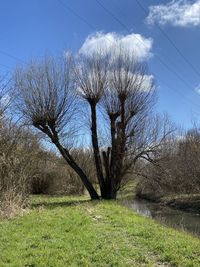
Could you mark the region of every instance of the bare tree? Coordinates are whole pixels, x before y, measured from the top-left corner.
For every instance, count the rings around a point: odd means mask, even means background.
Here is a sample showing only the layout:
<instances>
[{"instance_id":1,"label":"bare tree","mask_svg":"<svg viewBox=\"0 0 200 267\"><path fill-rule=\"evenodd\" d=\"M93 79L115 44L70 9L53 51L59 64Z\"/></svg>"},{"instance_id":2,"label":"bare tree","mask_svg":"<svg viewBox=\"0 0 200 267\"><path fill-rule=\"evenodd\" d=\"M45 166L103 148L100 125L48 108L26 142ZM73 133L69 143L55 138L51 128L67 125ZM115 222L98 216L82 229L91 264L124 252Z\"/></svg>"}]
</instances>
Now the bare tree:
<instances>
[{"instance_id":1,"label":"bare tree","mask_svg":"<svg viewBox=\"0 0 200 267\"><path fill-rule=\"evenodd\" d=\"M46 57L41 63L31 63L26 69L18 68L15 74L15 85L19 92L18 106L22 112L32 125L47 135L60 152L63 157L71 167L78 174L89 193L92 199L98 199L99 197L91 183L84 172L74 159L70 152L70 148L64 146L61 142L63 135L67 138L73 138L73 133L71 130L71 124L75 115L76 111L74 84L71 78L72 62L71 56L63 59L55 60L54 58Z\"/></svg>"},{"instance_id":2,"label":"bare tree","mask_svg":"<svg viewBox=\"0 0 200 267\"><path fill-rule=\"evenodd\" d=\"M146 64L137 61L134 56L127 53L125 49L116 49L110 56L99 52L83 59L79 60L75 70L76 84L80 95L86 100L90 107L91 123L91 136L97 176L101 192L101 197L107 199L115 199L123 179L138 159L142 158L149 161L153 161L153 154L167 135L170 131L164 125L160 129L156 120L152 118L152 109L155 99L155 91L154 80L152 76L148 74ZM108 138L109 142L100 147L100 138L97 127L103 124L105 128L107 123L109 129ZM105 114L105 120L100 120L97 116L99 108Z\"/></svg>"},{"instance_id":3,"label":"bare tree","mask_svg":"<svg viewBox=\"0 0 200 267\"><path fill-rule=\"evenodd\" d=\"M137 161L138 159L142 158L149 161L153 160L153 154L167 134L167 130L160 129L154 121L150 119L155 98L155 89L153 77L148 72L145 64L135 59L134 55L130 55L123 49L119 49L109 54L99 52L89 56L83 56L75 57L74 63L71 57L64 58L63 60L56 60L52 58L46 58L40 63L32 63L25 69L17 69L15 76L15 81L20 97L18 102L21 110L31 124L48 136L58 149L63 157L81 179L92 199L98 199L99 197L87 175L79 164L69 146L63 145L62 141L73 139L74 133L72 130L77 123L74 119L76 115L76 107L80 97L84 98L90 109L91 137L96 174L101 194L101 198L106 199L115 199L122 182L127 173ZM108 132L107 141L102 144L99 130L107 126ZM99 116L101 111L104 115L101 119Z\"/></svg>"}]
</instances>

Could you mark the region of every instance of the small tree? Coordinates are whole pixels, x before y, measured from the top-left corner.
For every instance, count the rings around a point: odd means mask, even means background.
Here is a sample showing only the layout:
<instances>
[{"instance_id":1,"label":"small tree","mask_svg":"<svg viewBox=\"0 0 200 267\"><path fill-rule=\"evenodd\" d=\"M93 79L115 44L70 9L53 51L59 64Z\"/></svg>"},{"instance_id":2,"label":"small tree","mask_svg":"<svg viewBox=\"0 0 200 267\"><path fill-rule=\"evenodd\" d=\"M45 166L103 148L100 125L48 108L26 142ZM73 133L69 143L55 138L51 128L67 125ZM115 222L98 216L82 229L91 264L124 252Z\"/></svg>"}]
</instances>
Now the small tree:
<instances>
[{"instance_id":1,"label":"small tree","mask_svg":"<svg viewBox=\"0 0 200 267\"><path fill-rule=\"evenodd\" d=\"M166 134L166 131L161 131L156 123L149 126L149 119L154 102L155 96L155 88L152 76L148 74L145 64L134 60L134 56L129 54L124 49L120 49L110 55L103 53L98 53L92 56L81 56L72 61L72 57L68 56L61 60L56 60L52 58L45 58L40 64L32 63L25 69L17 69L15 76L15 83L19 93L19 100L18 105L23 113L30 122L34 126L48 136L52 142L58 149L63 157L79 176L90 195L92 199L98 199L99 197L97 193L85 172L74 157L69 145L74 138L74 134L75 118L77 121L77 103L79 103L79 108L84 108L79 100L81 96L90 107L91 137L96 174L101 194L101 198L108 199L115 199L123 179L127 173L140 157L150 161L152 155ZM102 144L99 132L100 125L108 128L106 141ZM105 115L100 119L100 111Z\"/></svg>"}]
</instances>

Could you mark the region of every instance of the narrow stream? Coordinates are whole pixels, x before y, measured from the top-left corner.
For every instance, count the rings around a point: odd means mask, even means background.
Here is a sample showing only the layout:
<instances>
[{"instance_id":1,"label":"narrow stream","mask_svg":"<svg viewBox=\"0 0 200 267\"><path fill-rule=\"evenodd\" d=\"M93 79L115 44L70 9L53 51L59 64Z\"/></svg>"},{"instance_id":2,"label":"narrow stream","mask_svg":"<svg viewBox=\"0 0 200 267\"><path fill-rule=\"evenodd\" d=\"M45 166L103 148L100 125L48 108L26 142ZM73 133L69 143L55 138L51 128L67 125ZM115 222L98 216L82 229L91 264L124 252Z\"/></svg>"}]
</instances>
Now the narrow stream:
<instances>
[{"instance_id":1,"label":"narrow stream","mask_svg":"<svg viewBox=\"0 0 200 267\"><path fill-rule=\"evenodd\" d=\"M127 200L123 200L122 203L142 215L148 217L152 218L157 221L168 226L181 230L187 231L191 233L196 236L200 237L200 214L191 213L178 210L168 207L159 205L158 203L153 203L145 200L135 199L129 200L131 199Z\"/></svg>"}]
</instances>

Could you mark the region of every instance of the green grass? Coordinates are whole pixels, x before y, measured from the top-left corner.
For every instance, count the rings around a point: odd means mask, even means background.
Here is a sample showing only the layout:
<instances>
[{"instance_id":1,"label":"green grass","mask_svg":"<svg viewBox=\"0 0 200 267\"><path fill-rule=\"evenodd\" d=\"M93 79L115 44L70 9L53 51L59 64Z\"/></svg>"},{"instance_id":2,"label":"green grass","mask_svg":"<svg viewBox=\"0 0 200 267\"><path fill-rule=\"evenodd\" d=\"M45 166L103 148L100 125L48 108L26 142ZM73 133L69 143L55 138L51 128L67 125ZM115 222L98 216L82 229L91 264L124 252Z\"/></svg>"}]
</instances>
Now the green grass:
<instances>
[{"instance_id":1,"label":"green grass","mask_svg":"<svg viewBox=\"0 0 200 267\"><path fill-rule=\"evenodd\" d=\"M130 210L113 201L89 201L85 198L53 197L33 197L31 203L31 208L30 212L20 217L9 220L0 221L0 267L42 267L95 266L93 267L119 266L123 267L130 266L193 266L197 267L200 266L200 240L188 234L176 231L176 230L162 226L147 218L142 217Z\"/></svg>"}]
</instances>

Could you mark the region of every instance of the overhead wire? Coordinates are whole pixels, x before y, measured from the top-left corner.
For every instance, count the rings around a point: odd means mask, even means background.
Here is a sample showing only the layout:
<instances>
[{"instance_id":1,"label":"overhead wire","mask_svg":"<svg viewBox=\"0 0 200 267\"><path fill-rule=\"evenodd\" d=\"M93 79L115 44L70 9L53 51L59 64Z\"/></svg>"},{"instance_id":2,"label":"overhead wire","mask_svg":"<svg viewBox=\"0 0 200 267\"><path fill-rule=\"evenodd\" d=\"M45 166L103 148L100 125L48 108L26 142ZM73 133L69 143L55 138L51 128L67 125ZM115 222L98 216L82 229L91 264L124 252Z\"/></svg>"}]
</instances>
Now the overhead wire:
<instances>
[{"instance_id":1,"label":"overhead wire","mask_svg":"<svg viewBox=\"0 0 200 267\"><path fill-rule=\"evenodd\" d=\"M177 76L179 80L181 80L186 86L186 83L188 87L192 86L186 81L175 71L171 69L172 68L168 66L168 65L159 55L155 54L155 55L162 65L166 68L171 72ZM106 7L98 0L95 0L114 20L116 20L130 35L130 31L126 25L120 20ZM147 47L147 45L140 39L136 36L135 37L146 49Z\"/></svg>"},{"instance_id":2,"label":"overhead wire","mask_svg":"<svg viewBox=\"0 0 200 267\"><path fill-rule=\"evenodd\" d=\"M187 89L191 90L199 96L199 94L194 90L190 88L192 86L186 81L185 81L179 73L171 68L159 55L155 54L156 57L159 61L166 69L172 73L185 85ZM106 7L98 0L95 0L98 4L103 9L116 21L129 33L130 33L130 31L126 25L120 20ZM147 47L145 43L136 36L134 37L145 47ZM194 103L192 103L198 106L198 107L200 106Z\"/></svg>"},{"instance_id":3,"label":"overhead wire","mask_svg":"<svg viewBox=\"0 0 200 267\"><path fill-rule=\"evenodd\" d=\"M98 0L95 0L109 15L119 23L122 27L126 29L126 31L130 32L130 31L126 25L122 22L107 8ZM60 0L57 1L62 4L67 10L71 12L76 16L83 21L90 27L96 30L94 26L90 23L83 17L81 16L70 7L64 3ZM178 78L180 80L185 84L190 87L191 85L186 81L175 71L170 68L167 63L160 58L160 56L156 55L154 55L158 58L162 65L164 65L168 70L169 71L174 73ZM145 43L135 36L135 37L142 45L146 47ZM111 41L110 39L107 40ZM195 92L194 89L193 91Z\"/></svg>"},{"instance_id":4,"label":"overhead wire","mask_svg":"<svg viewBox=\"0 0 200 267\"><path fill-rule=\"evenodd\" d=\"M73 14L73 15L77 17L91 28L94 30L96 30L96 28L83 17L81 16L75 11L65 3L62 2L64 1L58 0L57 0L64 8ZM185 84L185 81L181 78L183 77L179 77L179 74L170 69L170 68L167 63L164 62L161 58L156 55L157 58L159 58L159 60L161 63L163 65L171 72L176 75L179 79L180 80ZM192 103L182 92L180 93L179 91L175 90L174 91L176 92L184 98L184 100L189 102ZM120 23L123 28L124 26L129 33L129 30L124 23L122 23L119 19L114 16L118 23ZM105 7L97 0L96 1L106 12L106 7ZM113 16L113 14L108 10L107 9L107 13L112 14L112 18ZM145 45L139 38L138 40L144 45ZM199 107L200 106L195 103L193 103L195 105ZM107 38L110 42L111 40ZM172 90L170 86L169 89L171 89Z\"/></svg>"},{"instance_id":5,"label":"overhead wire","mask_svg":"<svg viewBox=\"0 0 200 267\"><path fill-rule=\"evenodd\" d=\"M17 61L19 61L23 63L24 64L28 64L23 60L21 59L6 52L2 50L0 50L0 53L5 55L6 56L7 56Z\"/></svg>"},{"instance_id":6,"label":"overhead wire","mask_svg":"<svg viewBox=\"0 0 200 267\"><path fill-rule=\"evenodd\" d=\"M72 13L86 24L91 28L94 30L96 29L93 25L88 22L85 18L81 16L69 6L67 4L60 0L57 0L65 9Z\"/></svg>"},{"instance_id":7,"label":"overhead wire","mask_svg":"<svg viewBox=\"0 0 200 267\"><path fill-rule=\"evenodd\" d=\"M160 27L159 24L155 23L155 25L159 30L162 34L169 42L174 48L176 51L181 57L196 74L199 78L200 77L200 73L197 69L192 63L184 54L178 47L172 39L165 31L165 30ZM147 9L143 6L139 0L135 0L138 5L143 11L147 16L149 14Z\"/></svg>"},{"instance_id":8,"label":"overhead wire","mask_svg":"<svg viewBox=\"0 0 200 267\"><path fill-rule=\"evenodd\" d=\"M125 17L125 15L117 4L113 1L112 0L113 5L114 5L120 10L121 14ZM170 58L168 56L168 61L170 61L170 64L173 66L175 66L176 62ZM192 82L187 79L187 83L189 87L193 87ZM176 73L179 77L179 74L174 70L172 71L176 72ZM197 71L198 72L196 68L196 74L198 75ZM185 58L185 61L189 60ZM182 53L181 51L178 52ZM192 65L191 61L190 64ZM173 42L172 39L171 42ZM190 83L190 84L188 83L189 81ZM168 37L170 38L169 35ZM175 47L175 42L174 45ZM193 67L195 68L194 65ZM199 74L200 76L200 71ZM162 31L162 28L161 29ZM177 48L178 50L178 47Z\"/></svg>"}]
</instances>

